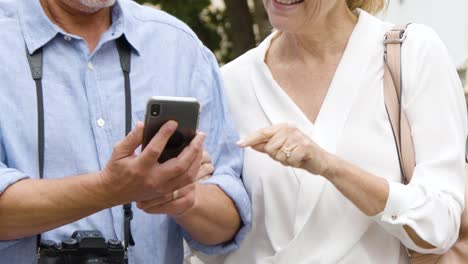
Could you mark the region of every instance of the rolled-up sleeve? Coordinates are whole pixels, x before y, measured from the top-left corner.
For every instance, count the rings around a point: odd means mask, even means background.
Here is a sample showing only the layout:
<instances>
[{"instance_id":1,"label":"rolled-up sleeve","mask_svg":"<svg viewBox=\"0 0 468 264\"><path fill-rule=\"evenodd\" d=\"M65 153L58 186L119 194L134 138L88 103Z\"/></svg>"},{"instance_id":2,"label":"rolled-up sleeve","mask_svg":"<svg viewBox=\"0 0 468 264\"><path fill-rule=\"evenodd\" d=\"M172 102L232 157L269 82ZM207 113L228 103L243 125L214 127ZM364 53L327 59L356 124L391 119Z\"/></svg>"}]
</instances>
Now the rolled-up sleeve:
<instances>
[{"instance_id":1,"label":"rolled-up sleeve","mask_svg":"<svg viewBox=\"0 0 468 264\"><path fill-rule=\"evenodd\" d=\"M21 180L28 178L25 174L17 170L13 169L7 167L6 162L6 154L4 148L1 128L0 126L0 197L4 193L6 189L15 183ZM16 244L22 240L13 240L9 241L0 241L0 251L12 246Z\"/></svg>"},{"instance_id":2,"label":"rolled-up sleeve","mask_svg":"<svg viewBox=\"0 0 468 264\"><path fill-rule=\"evenodd\" d=\"M0 195L10 186L15 183L23 179L29 178L24 174L14 169L8 168L6 164L6 154L4 148L1 127L0 128Z\"/></svg>"},{"instance_id":3,"label":"rolled-up sleeve","mask_svg":"<svg viewBox=\"0 0 468 264\"><path fill-rule=\"evenodd\" d=\"M23 179L29 178L26 175L16 170L7 168L5 164L4 163L0 163L0 195L10 186L15 183Z\"/></svg>"},{"instance_id":4,"label":"rolled-up sleeve","mask_svg":"<svg viewBox=\"0 0 468 264\"><path fill-rule=\"evenodd\" d=\"M192 239L189 234L185 232L186 239L190 246L207 254L223 254L238 248L241 241L250 227L251 221L251 204L249 197L241 179L242 166L243 162L243 153L241 149L237 147L236 143L239 138L229 114L226 106L222 89L222 84L217 63L212 53L206 49L202 49L200 53L198 66L194 70L192 81L192 88L201 92L206 90L207 94L201 93L197 94L197 98L201 98L202 104L200 126L200 130L207 134L205 146L211 157L216 169L212 177L202 183L216 185L224 191L227 196L229 196L234 203L241 218L242 226L233 240L219 245L211 246L204 245Z\"/></svg>"},{"instance_id":5,"label":"rolled-up sleeve","mask_svg":"<svg viewBox=\"0 0 468 264\"><path fill-rule=\"evenodd\" d=\"M465 161L464 157L467 132L467 117L466 106L460 81L443 43L431 29L420 25L413 25L408 32L408 38L403 47L402 53L403 79L403 108L408 117L410 123L416 156L416 165L411 183L407 185L394 182L389 182L390 190L389 197L384 211L373 218L390 233L397 237L407 248L422 253L431 253L440 254L445 252L454 244L457 239L459 231L461 214L464 208L465 174ZM435 249L424 249L417 246L410 238L404 229L405 225L410 227L424 240L436 247Z\"/></svg>"}]
</instances>

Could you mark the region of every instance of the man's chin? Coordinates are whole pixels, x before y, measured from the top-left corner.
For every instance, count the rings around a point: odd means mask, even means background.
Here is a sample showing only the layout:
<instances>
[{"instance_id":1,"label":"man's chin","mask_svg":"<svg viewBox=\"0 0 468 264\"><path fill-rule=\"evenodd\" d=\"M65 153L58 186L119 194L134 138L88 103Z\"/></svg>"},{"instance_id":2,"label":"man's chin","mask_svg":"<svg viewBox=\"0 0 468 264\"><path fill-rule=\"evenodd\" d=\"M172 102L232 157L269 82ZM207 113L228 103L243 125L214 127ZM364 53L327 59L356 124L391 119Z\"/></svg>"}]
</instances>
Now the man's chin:
<instances>
[{"instance_id":1,"label":"man's chin","mask_svg":"<svg viewBox=\"0 0 468 264\"><path fill-rule=\"evenodd\" d=\"M91 14L95 13L99 11L104 8L109 7L115 4L116 0L66 0L67 3L68 1L68 5L81 12Z\"/></svg>"}]
</instances>

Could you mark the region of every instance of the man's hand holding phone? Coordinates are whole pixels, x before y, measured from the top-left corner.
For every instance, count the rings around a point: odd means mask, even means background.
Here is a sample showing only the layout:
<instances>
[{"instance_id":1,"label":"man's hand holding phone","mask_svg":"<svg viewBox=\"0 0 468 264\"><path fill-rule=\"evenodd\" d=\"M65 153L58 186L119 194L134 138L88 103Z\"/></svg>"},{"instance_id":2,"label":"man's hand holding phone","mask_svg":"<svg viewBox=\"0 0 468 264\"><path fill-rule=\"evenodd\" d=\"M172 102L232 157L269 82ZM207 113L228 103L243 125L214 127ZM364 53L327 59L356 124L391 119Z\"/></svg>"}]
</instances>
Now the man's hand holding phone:
<instances>
[{"instance_id":1,"label":"man's hand holding phone","mask_svg":"<svg viewBox=\"0 0 468 264\"><path fill-rule=\"evenodd\" d=\"M143 142L143 123L138 123L135 129L123 140L115 146L111 159L101 174L103 186L109 189L109 198L116 204L123 204L135 201L138 202L139 207L149 213L167 214L175 216L179 216L194 206L196 187L194 183L198 181L203 153L203 145L205 138L204 133L197 133L193 140L178 156L163 163L157 162L167 143L177 128L177 122L169 121L162 126L139 156L134 155L136 150Z\"/></svg>"},{"instance_id":2,"label":"man's hand holding phone","mask_svg":"<svg viewBox=\"0 0 468 264\"><path fill-rule=\"evenodd\" d=\"M195 182L180 189L173 192L173 193L160 197L150 200L137 203L138 208L139 208L150 214L162 214L160 213L169 214L166 209L171 209L172 205L170 203L174 202L178 200L182 197L189 195L196 191L197 183ZM215 169L213 164L212 164L210 155L205 151L203 151L200 168L196 178L197 182L207 179L212 175ZM180 216L180 214L171 214L176 216Z\"/></svg>"}]
</instances>

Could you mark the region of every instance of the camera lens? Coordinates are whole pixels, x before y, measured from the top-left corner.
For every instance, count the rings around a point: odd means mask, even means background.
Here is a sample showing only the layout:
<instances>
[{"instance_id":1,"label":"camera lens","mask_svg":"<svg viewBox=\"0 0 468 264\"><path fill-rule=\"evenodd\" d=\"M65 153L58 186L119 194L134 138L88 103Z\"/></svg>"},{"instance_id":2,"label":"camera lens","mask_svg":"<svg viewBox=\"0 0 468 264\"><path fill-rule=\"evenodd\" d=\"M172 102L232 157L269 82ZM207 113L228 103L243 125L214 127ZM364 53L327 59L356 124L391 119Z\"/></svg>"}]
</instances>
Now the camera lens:
<instances>
[{"instance_id":1,"label":"camera lens","mask_svg":"<svg viewBox=\"0 0 468 264\"><path fill-rule=\"evenodd\" d=\"M153 104L151 107L150 111L152 112L150 113L152 117L155 117L159 116L161 108L159 104Z\"/></svg>"}]
</instances>

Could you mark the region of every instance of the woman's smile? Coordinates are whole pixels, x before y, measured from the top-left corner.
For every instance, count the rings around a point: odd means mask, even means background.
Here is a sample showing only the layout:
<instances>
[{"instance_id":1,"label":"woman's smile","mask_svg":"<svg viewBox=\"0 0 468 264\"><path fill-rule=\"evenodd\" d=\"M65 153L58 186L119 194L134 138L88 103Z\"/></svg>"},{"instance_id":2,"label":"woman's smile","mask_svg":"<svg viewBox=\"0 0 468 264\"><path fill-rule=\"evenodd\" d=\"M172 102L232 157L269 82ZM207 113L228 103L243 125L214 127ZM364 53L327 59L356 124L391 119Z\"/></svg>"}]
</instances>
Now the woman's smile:
<instances>
[{"instance_id":1,"label":"woman's smile","mask_svg":"<svg viewBox=\"0 0 468 264\"><path fill-rule=\"evenodd\" d=\"M296 8L298 6L303 3L304 3L304 0L272 0L272 6L278 11L284 11Z\"/></svg>"},{"instance_id":2,"label":"woman's smile","mask_svg":"<svg viewBox=\"0 0 468 264\"><path fill-rule=\"evenodd\" d=\"M305 1L303 0L273 0L279 4L286 5L294 5L299 4Z\"/></svg>"}]
</instances>

